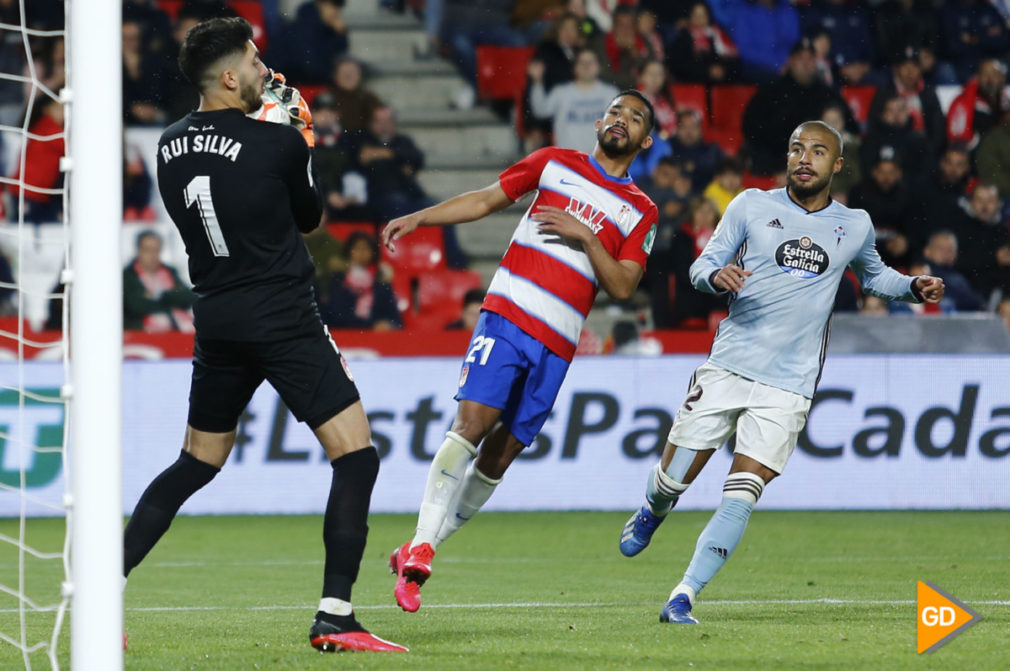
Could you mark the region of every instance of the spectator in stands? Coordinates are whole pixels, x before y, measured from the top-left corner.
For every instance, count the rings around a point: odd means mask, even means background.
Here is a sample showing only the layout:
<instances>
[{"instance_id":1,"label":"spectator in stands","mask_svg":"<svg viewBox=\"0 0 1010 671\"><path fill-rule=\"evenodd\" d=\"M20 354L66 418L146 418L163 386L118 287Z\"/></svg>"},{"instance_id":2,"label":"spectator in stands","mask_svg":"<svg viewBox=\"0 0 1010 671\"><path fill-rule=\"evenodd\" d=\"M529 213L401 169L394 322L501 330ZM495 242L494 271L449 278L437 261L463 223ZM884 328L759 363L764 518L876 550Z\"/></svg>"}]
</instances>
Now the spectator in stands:
<instances>
[{"instance_id":1,"label":"spectator in stands","mask_svg":"<svg viewBox=\"0 0 1010 671\"><path fill-rule=\"evenodd\" d=\"M332 70L331 90L343 130L350 133L355 133L367 128L375 109L383 104L377 96L364 86L362 67L358 61L346 56L337 59Z\"/></svg>"},{"instance_id":2,"label":"spectator in stands","mask_svg":"<svg viewBox=\"0 0 1010 671\"><path fill-rule=\"evenodd\" d=\"M24 183L38 189L57 189L62 188L64 177L59 168L60 159L65 153L65 140L61 137L54 137L63 132L64 118L64 106L41 91L36 91L35 99L27 125L30 135L24 147ZM25 189L24 195L23 221L39 224L61 221L63 212L63 197L59 194L42 193L32 189ZM10 185L12 205L9 211L17 218L20 189L17 185ZM16 181L21 178L21 160L15 162L15 172L13 177Z\"/></svg>"},{"instance_id":3,"label":"spectator in stands","mask_svg":"<svg viewBox=\"0 0 1010 671\"><path fill-rule=\"evenodd\" d=\"M739 78L740 62L738 49L727 33L712 20L708 4L702 1L692 3L686 24L677 32L668 54L668 65L679 81L713 84L732 82Z\"/></svg>"},{"instance_id":4,"label":"spectator in stands","mask_svg":"<svg viewBox=\"0 0 1010 671\"><path fill-rule=\"evenodd\" d=\"M485 297L485 293L483 289L471 289L465 293L462 302L460 318L446 325L446 330L463 330L467 332L472 332L480 316L482 305Z\"/></svg>"},{"instance_id":5,"label":"spectator in stands","mask_svg":"<svg viewBox=\"0 0 1010 671\"><path fill-rule=\"evenodd\" d=\"M724 154L718 144L705 142L702 132L702 123L700 115L697 110L687 108L677 111L677 128L674 135L669 141L672 151L672 158L676 160L690 177L692 185L692 190L700 194L713 178L716 164Z\"/></svg>"},{"instance_id":6,"label":"spectator in stands","mask_svg":"<svg viewBox=\"0 0 1010 671\"><path fill-rule=\"evenodd\" d=\"M969 152L965 146L960 144L951 144L942 155L936 172L912 185L913 191L916 195L911 205L910 214L913 220L912 230L914 234L910 242L914 250L924 246L930 234L936 231L949 228L961 215L960 199L967 198L973 182Z\"/></svg>"},{"instance_id":7,"label":"spectator in stands","mask_svg":"<svg viewBox=\"0 0 1010 671\"><path fill-rule=\"evenodd\" d=\"M531 104L534 114L540 117L551 118L553 123L555 146L587 152L591 152L596 140L594 124L599 115L599 110L605 108L619 93L618 88L599 80L599 64L595 52L587 48L579 50L576 60L574 81L554 87L549 95L545 93L543 83L543 65L535 62L529 63L528 72L531 82Z\"/></svg>"},{"instance_id":8,"label":"spectator in stands","mask_svg":"<svg viewBox=\"0 0 1010 671\"><path fill-rule=\"evenodd\" d=\"M739 50L743 77L749 81L757 83L769 82L777 77L791 55L791 48L800 37L799 19L796 11L788 0L726 0L722 5L724 14L716 13L715 18L722 25L726 27ZM779 152L785 138L788 134L779 141ZM803 120L817 117L806 115Z\"/></svg>"},{"instance_id":9,"label":"spectator in stands","mask_svg":"<svg viewBox=\"0 0 1010 671\"><path fill-rule=\"evenodd\" d=\"M170 19L168 15L158 4L156 0L125 0L122 4L122 18L123 24L131 22L141 25L141 39L144 51L149 55L159 58L165 65L169 65L176 54Z\"/></svg>"},{"instance_id":10,"label":"spectator in stands","mask_svg":"<svg viewBox=\"0 0 1010 671\"><path fill-rule=\"evenodd\" d=\"M863 304L858 313L864 316L885 316L891 313L889 311L888 301L879 297L872 295L866 295L863 300Z\"/></svg>"},{"instance_id":11,"label":"spectator in stands","mask_svg":"<svg viewBox=\"0 0 1010 671\"><path fill-rule=\"evenodd\" d=\"M806 120L819 119L824 109L830 105L837 105L846 111L846 128L853 132L858 132L858 127L845 102L838 93L818 80L814 51L809 40L804 39L795 44L788 59L785 73L774 81L761 85L746 107L743 117L742 129L752 160L752 171L758 175L771 175L783 172L782 147L786 145L794 128Z\"/></svg>"},{"instance_id":12,"label":"spectator in stands","mask_svg":"<svg viewBox=\"0 0 1010 671\"><path fill-rule=\"evenodd\" d=\"M940 8L940 22L945 56L953 65L959 81L965 82L974 75L980 61L987 58L1001 58L1010 48L1010 32L1006 23L992 4L984 0L946 0Z\"/></svg>"},{"instance_id":13,"label":"spectator in stands","mask_svg":"<svg viewBox=\"0 0 1010 671\"><path fill-rule=\"evenodd\" d=\"M135 22L124 22L122 28L122 85L123 121L127 124L153 125L166 123L167 117L166 105L168 93L169 72L164 68L164 61L158 56L145 52L142 43L142 26Z\"/></svg>"},{"instance_id":14,"label":"spectator in stands","mask_svg":"<svg viewBox=\"0 0 1010 671\"><path fill-rule=\"evenodd\" d=\"M1 250L0 253L0 317L16 315L18 311L16 290L13 287L15 281L9 259Z\"/></svg>"},{"instance_id":15,"label":"spectator in stands","mask_svg":"<svg viewBox=\"0 0 1010 671\"><path fill-rule=\"evenodd\" d=\"M853 187L849 194L848 205L853 208L865 209L869 214L875 229L878 250L885 263L890 266L905 268L913 258L909 245L910 225L909 209L911 204L911 195L899 163L891 156L884 155L878 158L867 173L868 177Z\"/></svg>"},{"instance_id":16,"label":"spectator in stands","mask_svg":"<svg viewBox=\"0 0 1010 671\"><path fill-rule=\"evenodd\" d=\"M857 135L849 132L845 127L845 111L841 106L834 104L825 108L820 119L840 133L843 139L843 162L841 170L835 174L831 182L831 196L844 204L848 202L848 195L852 187L862 179L862 173L860 169L859 156L862 139Z\"/></svg>"},{"instance_id":17,"label":"spectator in stands","mask_svg":"<svg viewBox=\"0 0 1010 671\"><path fill-rule=\"evenodd\" d=\"M531 58L531 62L536 61L543 64L543 72L542 81L545 92L549 94L556 85L567 83L574 79L574 65L577 53L585 40L580 30L580 20L576 15L568 13L561 16L549 30L545 38L536 48ZM549 144L548 137L552 130L550 119L540 118L533 114L530 101L531 80L527 80L524 96L524 124L527 135L527 145L532 148L539 148Z\"/></svg>"},{"instance_id":18,"label":"spectator in stands","mask_svg":"<svg viewBox=\"0 0 1010 671\"><path fill-rule=\"evenodd\" d=\"M732 199L743 190L742 181L744 170L741 161L734 157L724 157L717 162L715 169L713 181L706 187L702 195L715 205L720 218Z\"/></svg>"},{"instance_id":19,"label":"spectator in stands","mask_svg":"<svg viewBox=\"0 0 1010 671\"><path fill-rule=\"evenodd\" d=\"M1010 164L1010 118L1006 118L996 126L990 129L982 138L975 155L979 177L985 182L997 185L1000 195L1005 199L1010 200L1010 172L1007 168Z\"/></svg>"},{"instance_id":20,"label":"spectator in stands","mask_svg":"<svg viewBox=\"0 0 1010 671\"><path fill-rule=\"evenodd\" d=\"M820 81L831 87L836 87L834 71L834 65L831 50L831 37L829 32L822 28L818 28L809 35L809 39L814 50L816 63L817 75Z\"/></svg>"},{"instance_id":21,"label":"spectator in stands","mask_svg":"<svg viewBox=\"0 0 1010 671\"><path fill-rule=\"evenodd\" d=\"M969 199L962 200L962 213L951 228L959 243L959 252L956 267L968 280L974 289L987 299L993 289L997 287L1004 268L1010 266L1010 260L1006 251L1010 238L1006 220L1002 215L1002 205L996 185L983 182L976 186Z\"/></svg>"},{"instance_id":22,"label":"spectator in stands","mask_svg":"<svg viewBox=\"0 0 1010 671\"><path fill-rule=\"evenodd\" d=\"M369 329L379 331L399 329L402 325L395 296L389 283L389 269L378 266L379 250L375 237L360 231L349 235L344 246L347 272L334 273L326 301L319 304L325 325L337 328Z\"/></svg>"},{"instance_id":23,"label":"spectator in stands","mask_svg":"<svg viewBox=\"0 0 1010 671\"><path fill-rule=\"evenodd\" d=\"M423 208L432 204L417 180L417 174L424 164L424 156L409 136L399 133L395 114L391 107L381 106L374 109L368 129L353 139L354 157L359 170L367 180L369 205L382 220L389 220Z\"/></svg>"},{"instance_id":24,"label":"spectator in stands","mask_svg":"<svg viewBox=\"0 0 1010 671\"><path fill-rule=\"evenodd\" d=\"M123 151L123 216L125 221L138 220L146 217L149 211L153 181L146 166L141 150L135 144L126 144Z\"/></svg>"},{"instance_id":25,"label":"spectator in stands","mask_svg":"<svg viewBox=\"0 0 1010 671\"><path fill-rule=\"evenodd\" d=\"M945 285L944 302L950 303L955 311L976 311L984 309L982 297L975 291L964 276L955 267L958 254L958 239L950 230L941 230L932 234L923 252L923 257L928 261L931 268L930 274L941 278Z\"/></svg>"},{"instance_id":26,"label":"spectator in stands","mask_svg":"<svg viewBox=\"0 0 1010 671\"><path fill-rule=\"evenodd\" d=\"M834 85L838 88L849 86L872 86L877 83L873 73L871 64L861 61L851 61L843 54L837 54L833 56L834 64Z\"/></svg>"},{"instance_id":27,"label":"spectator in stands","mask_svg":"<svg viewBox=\"0 0 1010 671\"><path fill-rule=\"evenodd\" d=\"M998 305L996 309L996 313L1003 321L1009 333L1010 331L1010 298L1003 298Z\"/></svg>"},{"instance_id":28,"label":"spectator in stands","mask_svg":"<svg viewBox=\"0 0 1010 671\"><path fill-rule=\"evenodd\" d=\"M452 60L460 70L467 84L454 99L455 106L466 109L472 106L476 97L475 90L477 75L476 50L478 46L485 45L512 47L525 46L526 39L522 32L511 26L512 0L444 0L444 19L442 23L442 42L449 48Z\"/></svg>"},{"instance_id":29,"label":"spectator in stands","mask_svg":"<svg viewBox=\"0 0 1010 671\"><path fill-rule=\"evenodd\" d=\"M947 114L947 139L952 142L963 142L971 149L977 147L982 135L1006 117L1010 108L1010 100L1005 89L1006 83L1007 66L1001 61L996 59L985 59L979 65L977 75L968 82L952 103Z\"/></svg>"},{"instance_id":30,"label":"spectator in stands","mask_svg":"<svg viewBox=\"0 0 1010 671\"><path fill-rule=\"evenodd\" d=\"M846 0L816 0L800 10L800 24L802 32L812 37L819 31L825 31L828 35L835 55L840 55L847 62L873 63L876 59L875 46L872 34L870 17L865 7L860 3L851 3Z\"/></svg>"},{"instance_id":31,"label":"spectator in stands","mask_svg":"<svg viewBox=\"0 0 1010 671\"><path fill-rule=\"evenodd\" d=\"M607 27L601 26L589 11L587 0L567 0L565 7L566 12L572 14L578 18L579 24L579 29L584 41L584 45L593 49L597 52L601 63L606 61L605 41L605 34L610 25L610 13L602 12L607 18Z\"/></svg>"},{"instance_id":32,"label":"spectator in stands","mask_svg":"<svg viewBox=\"0 0 1010 671\"><path fill-rule=\"evenodd\" d=\"M295 84L324 84L329 81L335 61L348 51L347 23L343 16L344 0L312 0L301 4L294 19L283 31L280 39L272 41L270 50L265 59L269 66L285 74L289 81Z\"/></svg>"},{"instance_id":33,"label":"spectator in stands","mask_svg":"<svg viewBox=\"0 0 1010 671\"><path fill-rule=\"evenodd\" d=\"M633 87L641 68L651 55L642 37L636 30L636 11L633 6L619 5L613 13L613 27L606 37L605 43L610 69L609 77L621 90Z\"/></svg>"},{"instance_id":34,"label":"spectator in stands","mask_svg":"<svg viewBox=\"0 0 1010 671\"><path fill-rule=\"evenodd\" d=\"M660 138L667 140L672 136L676 129L677 122L676 105L671 92L669 78L665 65L659 60L650 60L645 62L640 72L636 86L651 102L655 113L654 120L654 129Z\"/></svg>"},{"instance_id":35,"label":"spectator in stands","mask_svg":"<svg viewBox=\"0 0 1010 671\"><path fill-rule=\"evenodd\" d=\"M642 42L648 59L661 62L665 61L665 49L663 39L657 27L657 16L653 11L640 7L635 18L636 33Z\"/></svg>"},{"instance_id":36,"label":"spectator in stands","mask_svg":"<svg viewBox=\"0 0 1010 671\"><path fill-rule=\"evenodd\" d=\"M691 325L707 329L709 315L712 311L726 308L725 295L705 293L695 289L690 279L689 268L702 251L714 232L720 218L717 206L708 198L697 198L691 201L687 220L681 227L673 241L672 264L675 286L671 315L672 324L680 326Z\"/></svg>"},{"instance_id":37,"label":"spectator in stands","mask_svg":"<svg viewBox=\"0 0 1010 671\"><path fill-rule=\"evenodd\" d=\"M353 137L343 132L333 93L324 92L317 95L312 102L312 111L315 136L315 145L313 153L313 164L324 198L327 219L332 220L370 220L376 218L376 214L367 208L367 183L364 176L355 169Z\"/></svg>"},{"instance_id":38,"label":"spectator in stands","mask_svg":"<svg viewBox=\"0 0 1010 671\"><path fill-rule=\"evenodd\" d=\"M123 329L142 330L151 333L157 333L171 331L194 332L191 308L196 296L182 281L176 270L161 262L162 239L155 231L147 230L137 235L136 242L136 257L125 267L123 275Z\"/></svg>"},{"instance_id":39,"label":"spectator in stands","mask_svg":"<svg viewBox=\"0 0 1010 671\"><path fill-rule=\"evenodd\" d=\"M924 135L928 142L933 156L937 156L946 142L945 120L934 88L924 83L918 52L912 47L907 47L891 66L891 76L879 86L870 107L869 116L875 118L880 116L883 105L895 96L900 96L905 102L905 107L912 124L912 129Z\"/></svg>"},{"instance_id":40,"label":"spectator in stands","mask_svg":"<svg viewBox=\"0 0 1010 671\"><path fill-rule=\"evenodd\" d=\"M9 80L0 80L0 125L19 126L23 123L23 116L25 109L25 94L23 82ZM26 73L28 69L23 36L18 31L4 30L0 32L0 71L13 74ZM20 22L20 0L0 0L0 22L17 26Z\"/></svg>"},{"instance_id":41,"label":"spectator in stands","mask_svg":"<svg viewBox=\"0 0 1010 671\"><path fill-rule=\"evenodd\" d=\"M172 28L172 41L169 46L168 57L169 64L166 69L169 76L166 86L168 90L166 107L168 124L175 121L199 107L199 95L196 88L185 77L179 68L177 61L179 50L189 30L202 20L200 13L184 6L176 16Z\"/></svg>"},{"instance_id":42,"label":"spectator in stands","mask_svg":"<svg viewBox=\"0 0 1010 671\"><path fill-rule=\"evenodd\" d=\"M864 138L860 153L861 169L867 175L882 156L896 160L899 164L908 180L914 182L921 179L933 169L935 164L934 154L925 135L915 130L907 108L906 99L898 94L892 93L890 98L882 101L878 114L870 117L868 131Z\"/></svg>"},{"instance_id":43,"label":"spectator in stands","mask_svg":"<svg viewBox=\"0 0 1010 671\"><path fill-rule=\"evenodd\" d=\"M874 10L874 19L876 38L876 49L884 63L893 63L900 57L906 46L910 46L919 51L920 55L927 54L929 58L934 59L939 51L940 32L935 4L932 0L886 0ZM934 84L947 84L955 81L933 81Z\"/></svg>"},{"instance_id":44,"label":"spectator in stands","mask_svg":"<svg viewBox=\"0 0 1010 671\"><path fill-rule=\"evenodd\" d=\"M688 205L693 196L690 178L678 163L668 157L660 160L650 176L636 181L637 186L656 204L658 211L657 230L642 286L648 291L656 327L669 327L673 325L670 316L670 273L674 263L672 255L673 243L682 220L686 217Z\"/></svg>"},{"instance_id":45,"label":"spectator in stands","mask_svg":"<svg viewBox=\"0 0 1010 671\"><path fill-rule=\"evenodd\" d=\"M331 234L327 226L323 225L302 236L311 257L315 271L314 282L317 301L322 304L328 301L330 288L335 274L346 272L348 268L343 242Z\"/></svg>"}]
</instances>

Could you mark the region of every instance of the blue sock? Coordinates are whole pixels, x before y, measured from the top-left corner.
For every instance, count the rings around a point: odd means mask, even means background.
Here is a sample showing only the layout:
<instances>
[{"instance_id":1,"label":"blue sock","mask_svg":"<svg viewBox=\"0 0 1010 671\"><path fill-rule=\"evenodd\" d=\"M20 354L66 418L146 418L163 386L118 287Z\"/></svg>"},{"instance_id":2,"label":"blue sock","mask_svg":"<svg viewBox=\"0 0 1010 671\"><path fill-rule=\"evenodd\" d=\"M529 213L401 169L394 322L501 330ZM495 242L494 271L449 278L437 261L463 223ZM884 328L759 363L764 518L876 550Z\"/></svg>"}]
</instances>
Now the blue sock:
<instances>
[{"instance_id":1,"label":"blue sock","mask_svg":"<svg viewBox=\"0 0 1010 671\"><path fill-rule=\"evenodd\" d=\"M745 531L749 517L763 489L764 481L757 475L750 473L733 473L728 476L724 485L724 493L722 501L712 518L699 537L694 555L681 583L673 592L684 586L690 588L689 597L693 604L694 597L715 575L722 567L738 545Z\"/></svg>"}]
</instances>

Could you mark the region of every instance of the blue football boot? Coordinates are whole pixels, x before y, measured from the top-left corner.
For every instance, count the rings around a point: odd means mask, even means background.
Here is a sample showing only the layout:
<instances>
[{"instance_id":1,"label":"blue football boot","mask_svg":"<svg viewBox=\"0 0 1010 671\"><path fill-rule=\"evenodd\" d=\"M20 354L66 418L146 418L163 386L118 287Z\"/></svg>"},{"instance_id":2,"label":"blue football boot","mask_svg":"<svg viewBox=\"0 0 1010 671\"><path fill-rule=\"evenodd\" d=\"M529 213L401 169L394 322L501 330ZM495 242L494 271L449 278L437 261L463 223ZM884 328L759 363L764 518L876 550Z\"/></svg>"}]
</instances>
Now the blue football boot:
<instances>
[{"instance_id":1,"label":"blue football boot","mask_svg":"<svg viewBox=\"0 0 1010 671\"><path fill-rule=\"evenodd\" d=\"M648 506L644 506L631 517L623 528L620 540L620 550L623 555L630 557L635 556L648 546L655 531L665 518L654 515Z\"/></svg>"},{"instance_id":2,"label":"blue football boot","mask_svg":"<svg viewBox=\"0 0 1010 671\"><path fill-rule=\"evenodd\" d=\"M660 622L665 623L698 624L698 620L692 614L692 606L687 594L677 594L665 604L660 614Z\"/></svg>"}]
</instances>

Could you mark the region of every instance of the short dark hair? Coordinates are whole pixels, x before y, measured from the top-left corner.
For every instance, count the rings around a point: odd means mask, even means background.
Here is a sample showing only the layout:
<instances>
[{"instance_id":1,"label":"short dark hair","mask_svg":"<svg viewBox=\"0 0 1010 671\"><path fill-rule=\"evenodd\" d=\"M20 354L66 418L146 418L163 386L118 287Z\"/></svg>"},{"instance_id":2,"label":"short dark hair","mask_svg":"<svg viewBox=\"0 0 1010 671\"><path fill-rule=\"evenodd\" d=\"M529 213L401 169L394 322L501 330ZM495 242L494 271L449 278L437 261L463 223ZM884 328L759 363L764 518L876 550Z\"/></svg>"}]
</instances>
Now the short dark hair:
<instances>
[{"instance_id":1,"label":"short dark hair","mask_svg":"<svg viewBox=\"0 0 1010 671\"><path fill-rule=\"evenodd\" d=\"M135 241L135 247L138 251L143 241L148 238L154 238L162 245L162 238L157 232L151 229L146 229L137 234Z\"/></svg>"},{"instance_id":2,"label":"short dark hair","mask_svg":"<svg viewBox=\"0 0 1010 671\"><path fill-rule=\"evenodd\" d=\"M634 97L643 102L649 112L647 122L647 130L650 135L654 127L655 119L655 113L653 104L643 93L635 89L626 89L621 91L620 91L614 100L621 97L628 96Z\"/></svg>"},{"instance_id":3,"label":"short dark hair","mask_svg":"<svg viewBox=\"0 0 1010 671\"><path fill-rule=\"evenodd\" d=\"M178 62L180 69L188 80L203 93L207 84L208 69L223 58L244 53L253 34L250 24L242 17L211 19L198 24L189 30L181 47Z\"/></svg>"},{"instance_id":4,"label":"short dark hair","mask_svg":"<svg viewBox=\"0 0 1010 671\"><path fill-rule=\"evenodd\" d=\"M745 171L742 161L736 157L728 156L724 156L715 162L713 176L718 176L727 173L731 173L743 175Z\"/></svg>"},{"instance_id":5,"label":"short dark hair","mask_svg":"<svg viewBox=\"0 0 1010 671\"><path fill-rule=\"evenodd\" d=\"M347 237L344 243L343 256L346 261L350 259L351 250L358 242L363 241L367 244L372 254L372 263L379 261L380 250L375 236L365 231L353 231Z\"/></svg>"},{"instance_id":6,"label":"short dark hair","mask_svg":"<svg viewBox=\"0 0 1010 671\"><path fill-rule=\"evenodd\" d=\"M468 304L478 303L482 304L485 298L485 290L478 288L468 290L465 294L462 301L462 306L465 308Z\"/></svg>"}]
</instances>

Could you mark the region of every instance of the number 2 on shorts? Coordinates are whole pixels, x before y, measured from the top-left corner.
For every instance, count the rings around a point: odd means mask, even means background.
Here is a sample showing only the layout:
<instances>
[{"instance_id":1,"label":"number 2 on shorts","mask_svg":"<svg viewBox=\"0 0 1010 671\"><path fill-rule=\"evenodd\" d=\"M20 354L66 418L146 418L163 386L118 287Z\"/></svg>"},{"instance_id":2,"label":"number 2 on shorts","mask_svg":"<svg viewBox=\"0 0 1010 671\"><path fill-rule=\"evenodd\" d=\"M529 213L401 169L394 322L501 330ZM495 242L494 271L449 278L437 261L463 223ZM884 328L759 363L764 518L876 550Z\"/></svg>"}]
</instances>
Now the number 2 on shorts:
<instances>
[{"instance_id":1,"label":"number 2 on shorts","mask_svg":"<svg viewBox=\"0 0 1010 671\"><path fill-rule=\"evenodd\" d=\"M196 203L198 212L208 237L214 256L221 257L229 257L230 254L217 218L211 195L210 177L206 175L200 175L193 178L184 191L185 202L187 209Z\"/></svg>"},{"instance_id":2,"label":"number 2 on shorts","mask_svg":"<svg viewBox=\"0 0 1010 671\"><path fill-rule=\"evenodd\" d=\"M479 335L474 338L472 346L465 360L466 363L476 363L477 352L481 352L479 365L483 366L487 363L493 347L495 343L495 339Z\"/></svg>"}]
</instances>

